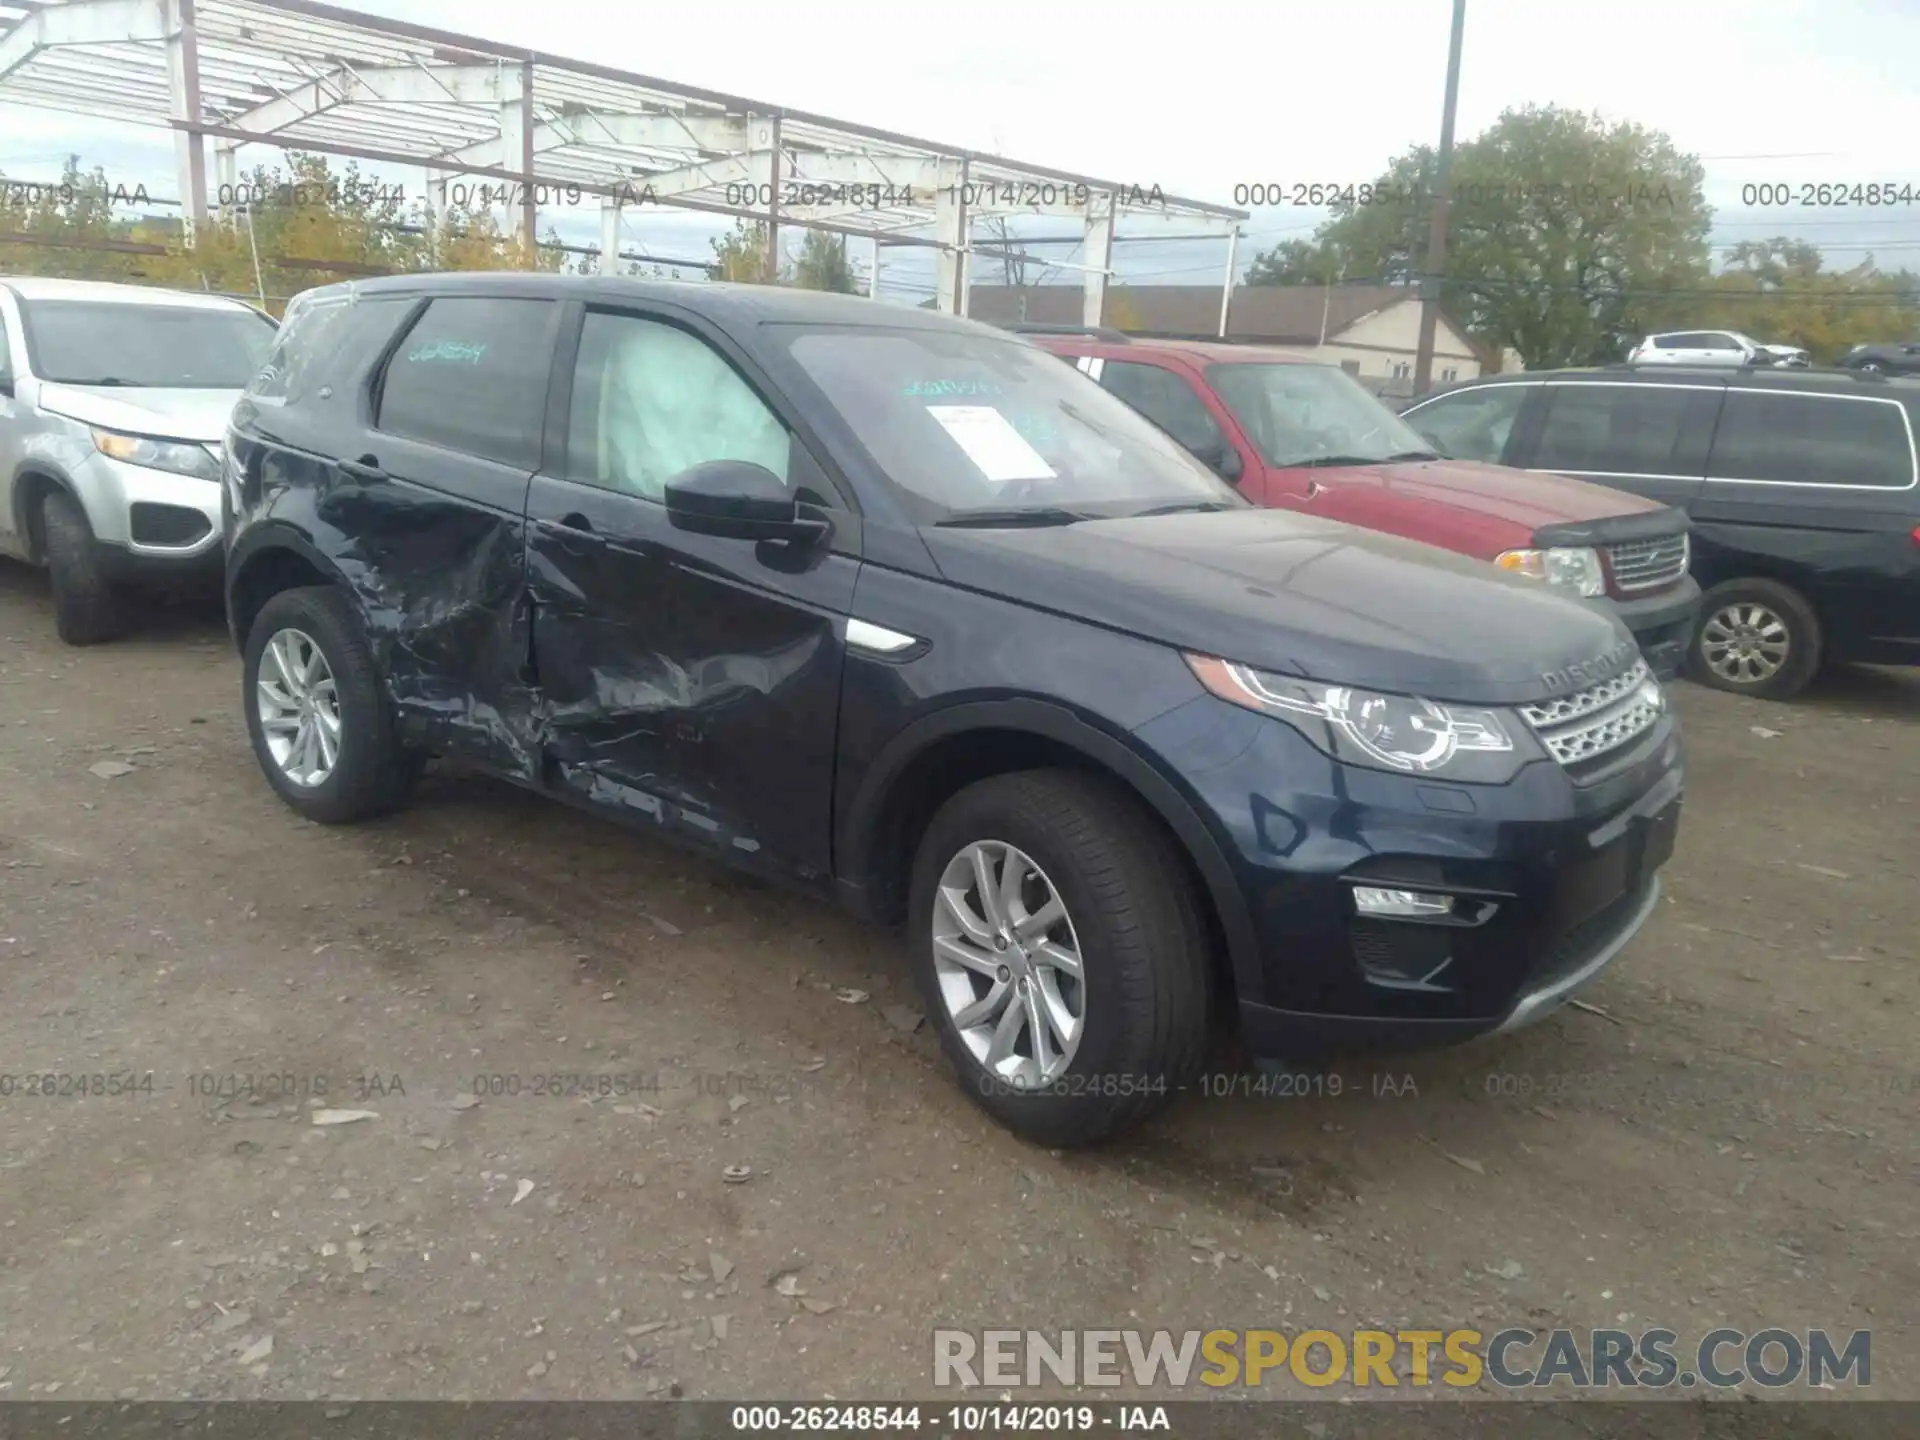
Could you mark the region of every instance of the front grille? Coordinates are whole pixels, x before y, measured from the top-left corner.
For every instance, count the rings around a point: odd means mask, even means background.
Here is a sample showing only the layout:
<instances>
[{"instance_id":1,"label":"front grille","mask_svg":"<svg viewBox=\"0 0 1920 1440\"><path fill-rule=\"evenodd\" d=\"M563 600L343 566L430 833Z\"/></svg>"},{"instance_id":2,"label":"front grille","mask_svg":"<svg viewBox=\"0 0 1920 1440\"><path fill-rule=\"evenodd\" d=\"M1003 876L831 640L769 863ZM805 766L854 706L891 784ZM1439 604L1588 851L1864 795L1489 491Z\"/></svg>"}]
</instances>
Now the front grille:
<instances>
[{"instance_id":1,"label":"front grille","mask_svg":"<svg viewBox=\"0 0 1920 1440\"><path fill-rule=\"evenodd\" d=\"M1611 679L1570 696L1521 707L1521 713L1557 761L1577 773L1590 771L1605 757L1636 740L1656 723L1666 708L1665 697L1644 661L1637 661L1630 669Z\"/></svg>"},{"instance_id":2,"label":"front grille","mask_svg":"<svg viewBox=\"0 0 1920 1440\"><path fill-rule=\"evenodd\" d=\"M1676 582L1687 572L1690 556L1689 536L1682 534L1651 539L1620 542L1607 547L1608 564L1617 587L1624 592L1636 592L1660 587Z\"/></svg>"}]
</instances>

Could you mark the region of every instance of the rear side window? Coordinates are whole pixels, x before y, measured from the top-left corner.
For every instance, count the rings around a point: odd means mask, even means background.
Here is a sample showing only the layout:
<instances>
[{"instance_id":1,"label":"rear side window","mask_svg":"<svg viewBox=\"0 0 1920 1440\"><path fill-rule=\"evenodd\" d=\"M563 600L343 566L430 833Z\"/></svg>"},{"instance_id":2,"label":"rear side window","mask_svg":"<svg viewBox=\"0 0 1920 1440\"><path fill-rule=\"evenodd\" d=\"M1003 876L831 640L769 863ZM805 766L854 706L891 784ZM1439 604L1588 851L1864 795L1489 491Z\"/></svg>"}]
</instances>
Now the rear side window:
<instances>
[{"instance_id":1,"label":"rear side window","mask_svg":"<svg viewBox=\"0 0 1920 1440\"><path fill-rule=\"evenodd\" d=\"M1704 337L1696 334L1673 334L1675 335L1656 336L1653 343L1656 349L1671 350L1694 348L1704 348Z\"/></svg>"},{"instance_id":2,"label":"rear side window","mask_svg":"<svg viewBox=\"0 0 1920 1440\"><path fill-rule=\"evenodd\" d=\"M1185 378L1158 366L1108 360L1099 377L1105 388L1140 412L1192 452L1217 450L1225 440L1215 420Z\"/></svg>"},{"instance_id":3,"label":"rear side window","mask_svg":"<svg viewBox=\"0 0 1920 1440\"><path fill-rule=\"evenodd\" d=\"M1675 453L1681 439L1690 392L1679 387L1587 384L1549 386L1550 406L1533 464L1537 469L1607 474L1666 475L1676 473Z\"/></svg>"},{"instance_id":4,"label":"rear side window","mask_svg":"<svg viewBox=\"0 0 1920 1440\"><path fill-rule=\"evenodd\" d=\"M1713 443L1708 472L1710 479L1899 489L1915 484L1914 456L1905 413L1899 402L1802 393L1730 390L1725 399Z\"/></svg>"},{"instance_id":5,"label":"rear side window","mask_svg":"<svg viewBox=\"0 0 1920 1440\"><path fill-rule=\"evenodd\" d=\"M376 419L380 430L528 470L538 467L550 354L549 333L552 302L543 299L462 297L435 299L401 342L387 366Z\"/></svg>"}]
</instances>

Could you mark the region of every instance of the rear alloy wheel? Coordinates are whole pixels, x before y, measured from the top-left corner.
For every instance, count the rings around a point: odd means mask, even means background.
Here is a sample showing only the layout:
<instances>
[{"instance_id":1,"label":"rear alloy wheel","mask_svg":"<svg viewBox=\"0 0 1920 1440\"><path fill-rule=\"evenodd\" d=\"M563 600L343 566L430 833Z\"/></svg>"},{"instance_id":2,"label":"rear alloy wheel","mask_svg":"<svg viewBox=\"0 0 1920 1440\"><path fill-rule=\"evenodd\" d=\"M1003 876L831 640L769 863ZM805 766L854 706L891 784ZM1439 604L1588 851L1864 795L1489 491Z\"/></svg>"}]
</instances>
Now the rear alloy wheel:
<instances>
[{"instance_id":1,"label":"rear alloy wheel","mask_svg":"<svg viewBox=\"0 0 1920 1440\"><path fill-rule=\"evenodd\" d=\"M255 690L258 719L271 757L292 784L307 789L326 782L339 758L342 722L337 684L324 654L312 637L297 629L285 627L268 638Z\"/></svg>"},{"instance_id":2,"label":"rear alloy wheel","mask_svg":"<svg viewBox=\"0 0 1920 1440\"><path fill-rule=\"evenodd\" d=\"M1772 699L1786 699L1802 690L1819 668L1821 640L1818 620L1804 598L1790 588L1773 581L1750 579L1730 582L1712 589L1702 602L1702 619L1693 642L1692 668L1696 678L1718 689Z\"/></svg>"},{"instance_id":3,"label":"rear alloy wheel","mask_svg":"<svg viewBox=\"0 0 1920 1440\"><path fill-rule=\"evenodd\" d=\"M1176 1095L1198 1070L1206 1054L1212 983L1211 957L1194 887L1175 841L1127 791L1102 777L1063 770L1037 770L993 777L960 790L933 817L918 847L909 910L916 974L935 1032L974 1100L1017 1134L1055 1148L1094 1145L1135 1123Z\"/></svg>"},{"instance_id":4,"label":"rear alloy wheel","mask_svg":"<svg viewBox=\"0 0 1920 1440\"><path fill-rule=\"evenodd\" d=\"M326 823L344 823L392 810L408 797L424 766L424 756L401 743L378 670L350 600L337 588L318 586L283 591L268 600L253 624L246 650L243 697L249 734L262 772L284 801L307 818Z\"/></svg>"}]
</instances>

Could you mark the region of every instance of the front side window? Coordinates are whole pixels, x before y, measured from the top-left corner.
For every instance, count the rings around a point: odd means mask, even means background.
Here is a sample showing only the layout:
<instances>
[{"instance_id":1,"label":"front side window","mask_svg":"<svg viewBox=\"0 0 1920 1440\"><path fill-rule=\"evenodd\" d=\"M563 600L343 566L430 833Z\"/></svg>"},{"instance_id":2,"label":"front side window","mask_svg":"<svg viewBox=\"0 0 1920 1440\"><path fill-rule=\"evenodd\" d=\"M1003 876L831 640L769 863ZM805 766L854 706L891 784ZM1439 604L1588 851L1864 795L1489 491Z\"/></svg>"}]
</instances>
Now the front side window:
<instances>
[{"instance_id":1,"label":"front side window","mask_svg":"<svg viewBox=\"0 0 1920 1440\"><path fill-rule=\"evenodd\" d=\"M276 327L269 318L245 307L120 303L32 298L21 302L23 329L33 374L50 383L135 388L243 389L254 375L276 339Z\"/></svg>"},{"instance_id":2,"label":"front side window","mask_svg":"<svg viewBox=\"0 0 1920 1440\"><path fill-rule=\"evenodd\" d=\"M1126 514L1163 505L1241 507L1248 502L1132 408L1050 354L1021 340L936 328L767 326L770 334L784 333L792 360L895 488L907 511L920 522L937 522L967 511L1066 510L1079 514Z\"/></svg>"},{"instance_id":3,"label":"front side window","mask_svg":"<svg viewBox=\"0 0 1920 1440\"><path fill-rule=\"evenodd\" d=\"M4 312L0 312L0 382L10 382L13 378L13 373Z\"/></svg>"},{"instance_id":4,"label":"front side window","mask_svg":"<svg viewBox=\"0 0 1920 1440\"><path fill-rule=\"evenodd\" d=\"M756 463L787 482L792 440L782 423L724 357L697 336L671 325L634 316L594 311L586 314L572 391L568 447L568 477L654 501L663 501L666 482L689 468L718 459Z\"/></svg>"},{"instance_id":5,"label":"front side window","mask_svg":"<svg viewBox=\"0 0 1920 1440\"><path fill-rule=\"evenodd\" d=\"M1314 464L1363 464L1432 457L1432 451L1423 437L1345 371L1321 364L1234 362L1209 367L1208 380L1270 465L1281 468Z\"/></svg>"},{"instance_id":6,"label":"front side window","mask_svg":"<svg viewBox=\"0 0 1920 1440\"><path fill-rule=\"evenodd\" d=\"M1499 464L1532 387L1504 383L1465 391L1425 404L1405 416L1410 427L1448 457Z\"/></svg>"},{"instance_id":7,"label":"front side window","mask_svg":"<svg viewBox=\"0 0 1920 1440\"><path fill-rule=\"evenodd\" d=\"M549 362L548 327L553 301L527 298L452 297L433 300L388 361L376 422L382 431L531 471L539 464Z\"/></svg>"},{"instance_id":8,"label":"front side window","mask_svg":"<svg viewBox=\"0 0 1920 1440\"><path fill-rule=\"evenodd\" d=\"M1708 470L1709 479L1904 489L1915 483L1914 450L1903 407L1898 403L1805 393L1731 390L1727 393L1715 434Z\"/></svg>"},{"instance_id":9,"label":"front side window","mask_svg":"<svg viewBox=\"0 0 1920 1440\"><path fill-rule=\"evenodd\" d=\"M1225 447L1225 437L1204 403L1184 378L1160 366L1130 362L1108 361L1100 378L1105 388L1139 411L1190 451L1197 454L1218 453Z\"/></svg>"},{"instance_id":10,"label":"front side window","mask_svg":"<svg viewBox=\"0 0 1920 1440\"><path fill-rule=\"evenodd\" d=\"M1690 392L1680 387L1585 384L1549 386L1549 409L1533 465L1539 469L1576 473L1667 475L1676 473L1675 453L1681 441Z\"/></svg>"}]
</instances>

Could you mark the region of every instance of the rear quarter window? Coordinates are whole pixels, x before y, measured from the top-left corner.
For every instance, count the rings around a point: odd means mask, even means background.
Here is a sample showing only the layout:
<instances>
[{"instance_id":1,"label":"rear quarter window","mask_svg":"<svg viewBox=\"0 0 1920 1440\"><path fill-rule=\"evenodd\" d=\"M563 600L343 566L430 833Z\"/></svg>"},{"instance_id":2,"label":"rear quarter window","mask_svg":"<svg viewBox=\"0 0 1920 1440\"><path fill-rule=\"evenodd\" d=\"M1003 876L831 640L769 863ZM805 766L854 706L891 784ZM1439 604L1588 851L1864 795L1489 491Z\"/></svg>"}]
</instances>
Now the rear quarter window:
<instances>
[{"instance_id":1,"label":"rear quarter window","mask_svg":"<svg viewBox=\"0 0 1920 1440\"><path fill-rule=\"evenodd\" d=\"M1710 480L1899 489L1916 484L1913 442L1906 409L1897 401L1810 393L1729 390L1724 401L1707 469Z\"/></svg>"},{"instance_id":2,"label":"rear quarter window","mask_svg":"<svg viewBox=\"0 0 1920 1440\"><path fill-rule=\"evenodd\" d=\"M249 398L268 405L298 404L312 399L326 384L338 385L361 361L370 360L409 312L413 297L366 298L348 292L295 303L285 317L271 353L246 390Z\"/></svg>"}]
</instances>

